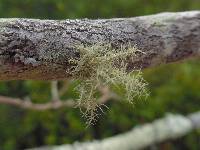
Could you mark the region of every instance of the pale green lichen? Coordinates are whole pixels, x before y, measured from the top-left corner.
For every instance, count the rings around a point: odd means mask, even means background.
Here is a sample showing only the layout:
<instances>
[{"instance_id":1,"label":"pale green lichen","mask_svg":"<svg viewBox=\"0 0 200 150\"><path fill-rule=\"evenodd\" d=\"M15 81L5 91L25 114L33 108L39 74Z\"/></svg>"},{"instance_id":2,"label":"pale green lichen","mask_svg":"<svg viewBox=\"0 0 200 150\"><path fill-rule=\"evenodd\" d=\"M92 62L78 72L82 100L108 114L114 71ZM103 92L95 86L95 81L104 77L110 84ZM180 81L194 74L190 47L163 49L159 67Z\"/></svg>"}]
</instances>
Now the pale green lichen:
<instances>
[{"instance_id":1,"label":"pale green lichen","mask_svg":"<svg viewBox=\"0 0 200 150\"><path fill-rule=\"evenodd\" d=\"M122 46L116 49L112 48L112 46L108 45L95 45L91 46L79 46L76 48L80 54L80 59L70 59L70 64L75 66L71 73L74 78L81 80L80 84L76 87L80 94L78 101L78 107L86 109L83 111L81 111L86 119L88 124L94 124L99 115L98 110L102 110L101 107L106 105L98 103L98 97L100 96L98 91L99 87L106 86L113 90L120 91L116 93L121 96L129 102L133 103L135 98L148 95L146 88L146 83L143 78L141 73L139 70L135 70L130 73L127 73L127 65L126 61L133 59L137 57L137 53L143 53L135 47L127 46Z\"/></svg>"},{"instance_id":2,"label":"pale green lichen","mask_svg":"<svg viewBox=\"0 0 200 150\"><path fill-rule=\"evenodd\" d=\"M166 25L162 23L164 22L162 22L157 21L152 24L152 25L156 27L162 27Z\"/></svg>"}]
</instances>

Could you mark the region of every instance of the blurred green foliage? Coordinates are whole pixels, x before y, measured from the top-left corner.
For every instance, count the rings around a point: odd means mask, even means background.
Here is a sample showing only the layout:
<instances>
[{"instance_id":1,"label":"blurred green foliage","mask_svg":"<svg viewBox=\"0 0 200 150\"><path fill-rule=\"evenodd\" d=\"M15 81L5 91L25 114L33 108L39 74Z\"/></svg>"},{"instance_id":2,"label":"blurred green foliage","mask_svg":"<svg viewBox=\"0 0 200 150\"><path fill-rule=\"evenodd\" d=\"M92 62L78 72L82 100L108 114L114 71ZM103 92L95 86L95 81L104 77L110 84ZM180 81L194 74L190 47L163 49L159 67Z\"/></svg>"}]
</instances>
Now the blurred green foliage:
<instances>
[{"instance_id":1,"label":"blurred green foliage","mask_svg":"<svg viewBox=\"0 0 200 150\"><path fill-rule=\"evenodd\" d=\"M0 0L0 11L1 17L23 17L40 18L55 19L78 18L99 18L122 17L126 17L142 15L166 11L182 11L187 10L200 9L200 0L75 0L17 0Z\"/></svg>"},{"instance_id":2,"label":"blurred green foliage","mask_svg":"<svg viewBox=\"0 0 200 150\"><path fill-rule=\"evenodd\" d=\"M70 108L64 108L57 110L50 110L42 112L31 111L4 105L0 105L0 150L8 150L21 149L46 145L60 144L67 143L71 143L78 140L81 141L91 140L95 138L100 139L130 130L134 126L155 120L156 118L163 117L166 112L170 112L184 114L188 114L199 110L200 102L200 72L199 67L200 63L197 59L183 63L166 65L157 68L149 69L144 71L144 77L149 83L150 97L145 101L139 101L134 108L126 103L111 101L107 103L110 109L106 110L106 114L101 117L95 126L85 128L85 122L82 118L78 109ZM171 11L200 10L200 0L83 0L7 0L0 0L0 17L20 17L54 19L79 18L99 18L126 17L151 14L161 12ZM50 98L50 83L42 81L10 81L0 83L0 94L8 96L24 98L28 96L35 102L40 103L46 103ZM180 139L172 141L167 141L158 145L159 149L173 150L178 149L188 149L195 150L200 147L200 131L194 131L194 132ZM68 91L63 95L62 99L72 98L77 96L73 89L75 84L73 81L68 88Z\"/></svg>"}]
</instances>

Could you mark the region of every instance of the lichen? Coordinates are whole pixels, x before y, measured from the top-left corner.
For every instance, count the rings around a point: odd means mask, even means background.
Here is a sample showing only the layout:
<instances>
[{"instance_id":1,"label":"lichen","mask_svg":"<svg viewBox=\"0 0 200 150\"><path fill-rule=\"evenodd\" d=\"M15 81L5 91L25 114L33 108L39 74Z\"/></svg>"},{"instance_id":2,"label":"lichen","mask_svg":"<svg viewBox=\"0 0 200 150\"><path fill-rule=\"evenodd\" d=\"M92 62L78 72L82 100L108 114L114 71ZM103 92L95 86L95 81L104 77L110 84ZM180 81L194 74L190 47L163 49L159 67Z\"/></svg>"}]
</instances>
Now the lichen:
<instances>
[{"instance_id":1,"label":"lichen","mask_svg":"<svg viewBox=\"0 0 200 150\"><path fill-rule=\"evenodd\" d=\"M162 27L167 25L163 24L163 22L156 21L155 23L154 21L152 25L156 27Z\"/></svg>"},{"instance_id":2,"label":"lichen","mask_svg":"<svg viewBox=\"0 0 200 150\"><path fill-rule=\"evenodd\" d=\"M16 63L20 62L24 64L25 65L32 65L34 67L39 65L41 63L34 58L29 57L27 58L22 55L18 54L15 54L14 56L14 60Z\"/></svg>"},{"instance_id":3,"label":"lichen","mask_svg":"<svg viewBox=\"0 0 200 150\"><path fill-rule=\"evenodd\" d=\"M86 118L89 125L95 123L98 117L100 111L102 111L101 106L106 106L98 102L98 97L100 97L99 91L99 87L108 86L110 90L120 91L116 93L124 99L133 104L136 97L147 96L148 94L146 87L147 83L145 82L143 78L140 70L135 70L130 73L127 73L127 61L136 58L138 53L143 53L135 47L131 46L122 46L119 48L115 49L110 45L94 45L92 46L79 46L76 48L81 56L77 59L70 59L69 62L73 67L68 71L75 79L79 79L81 82L76 88L80 94L78 101L78 106L80 107L84 117ZM84 110L81 109L84 108Z\"/></svg>"}]
</instances>

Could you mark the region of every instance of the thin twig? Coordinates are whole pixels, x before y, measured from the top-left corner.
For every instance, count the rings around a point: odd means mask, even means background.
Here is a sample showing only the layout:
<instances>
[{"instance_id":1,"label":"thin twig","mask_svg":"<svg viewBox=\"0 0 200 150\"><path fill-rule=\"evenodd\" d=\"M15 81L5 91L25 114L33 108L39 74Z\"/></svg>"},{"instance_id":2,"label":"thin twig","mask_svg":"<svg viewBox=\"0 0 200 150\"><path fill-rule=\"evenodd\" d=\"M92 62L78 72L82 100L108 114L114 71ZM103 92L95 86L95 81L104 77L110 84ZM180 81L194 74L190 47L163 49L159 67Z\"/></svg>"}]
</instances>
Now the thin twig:
<instances>
[{"instance_id":1,"label":"thin twig","mask_svg":"<svg viewBox=\"0 0 200 150\"><path fill-rule=\"evenodd\" d=\"M8 97L4 96L0 96L0 103L3 104L14 106L21 107L19 108L29 109L33 110L42 111L50 109L57 109L63 107L75 107L76 103L72 100L60 101L52 101L47 103L41 104L36 104L30 101L23 100L21 99Z\"/></svg>"},{"instance_id":2,"label":"thin twig","mask_svg":"<svg viewBox=\"0 0 200 150\"><path fill-rule=\"evenodd\" d=\"M52 100L55 101L60 101L58 89L58 81L51 81L51 88Z\"/></svg>"}]
</instances>

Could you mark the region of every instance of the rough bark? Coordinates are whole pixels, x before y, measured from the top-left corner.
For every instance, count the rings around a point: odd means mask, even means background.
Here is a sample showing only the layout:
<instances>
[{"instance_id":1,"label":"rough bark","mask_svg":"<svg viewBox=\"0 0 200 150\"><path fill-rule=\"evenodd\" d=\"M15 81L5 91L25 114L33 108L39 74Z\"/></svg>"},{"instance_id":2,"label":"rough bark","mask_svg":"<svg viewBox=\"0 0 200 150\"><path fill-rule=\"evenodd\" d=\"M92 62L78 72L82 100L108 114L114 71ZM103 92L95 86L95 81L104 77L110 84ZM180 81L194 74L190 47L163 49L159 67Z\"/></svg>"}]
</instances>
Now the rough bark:
<instances>
[{"instance_id":1,"label":"rough bark","mask_svg":"<svg viewBox=\"0 0 200 150\"><path fill-rule=\"evenodd\" d=\"M129 63L128 66L128 70L132 70L134 67L143 68L176 61L193 56L199 55L200 49L200 11L189 11L191 12L169 13L163 13L154 15L131 18L97 19L99 20L80 19L72 20L50 20L28 19L21 19L17 18L9 19L0 19L0 80L31 79L48 80L69 78L71 73L66 73L66 71L70 66L68 62L69 58L80 57L75 47L81 44L87 45L98 44L110 44L114 47L118 47L123 44L124 45L129 44L133 46L136 46L145 53Z\"/></svg>"},{"instance_id":2,"label":"rough bark","mask_svg":"<svg viewBox=\"0 0 200 150\"><path fill-rule=\"evenodd\" d=\"M81 143L77 142L71 145L68 144L59 146L49 146L38 148L34 148L29 150L136 150L141 149L154 144L165 141L165 140L178 138L185 135L189 132L193 130L193 129L200 128L200 112L197 112L185 117L181 115L176 115L170 114L163 118L155 121L151 123L141 126L136 127L130 131L129 132L118 135L108 138L102 140L98 140L90 142Z\"/></svg>"}]
</instances>

